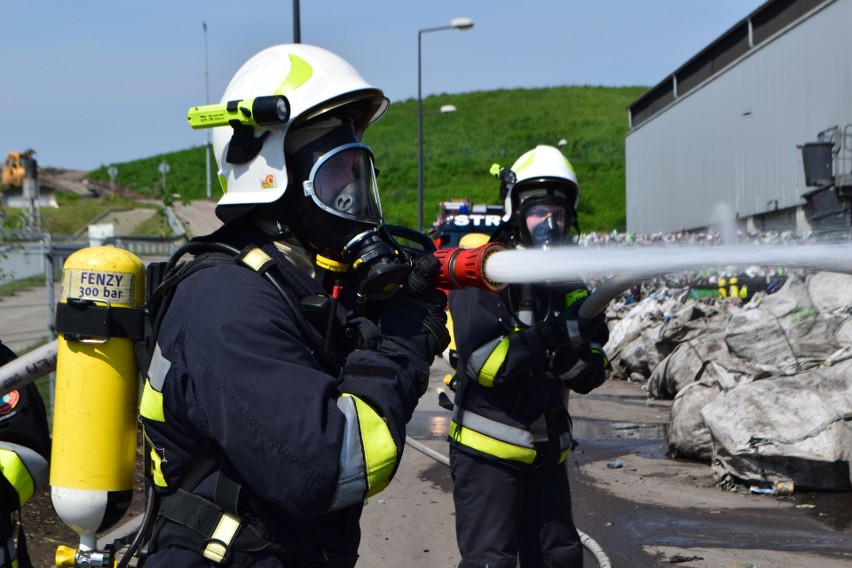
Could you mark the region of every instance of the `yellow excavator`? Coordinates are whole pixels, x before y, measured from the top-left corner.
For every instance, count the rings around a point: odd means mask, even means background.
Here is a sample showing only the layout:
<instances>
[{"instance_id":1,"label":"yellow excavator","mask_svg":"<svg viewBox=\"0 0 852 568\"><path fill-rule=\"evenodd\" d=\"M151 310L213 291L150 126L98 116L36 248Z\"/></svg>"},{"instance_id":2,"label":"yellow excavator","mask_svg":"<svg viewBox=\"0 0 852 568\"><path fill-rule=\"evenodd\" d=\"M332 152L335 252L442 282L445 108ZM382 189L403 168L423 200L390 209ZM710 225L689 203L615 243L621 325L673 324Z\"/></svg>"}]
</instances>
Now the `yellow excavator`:
<instances>
[{"instance_id":1,"label":"yellow excavator","mask_svg":"<svg viewBox=\"0 0 852 568\"><path fill-rule=\"evenodd\" d=\"M57 207L54 191L50 189L43 191L39 188L38 179L38 165L34 157L35 151L31 149L23 151L12 151L7 153L7 158L2 170L2 205L6 207L26 209L36 206L41 207Z\"/></svg>"}]
</instances>

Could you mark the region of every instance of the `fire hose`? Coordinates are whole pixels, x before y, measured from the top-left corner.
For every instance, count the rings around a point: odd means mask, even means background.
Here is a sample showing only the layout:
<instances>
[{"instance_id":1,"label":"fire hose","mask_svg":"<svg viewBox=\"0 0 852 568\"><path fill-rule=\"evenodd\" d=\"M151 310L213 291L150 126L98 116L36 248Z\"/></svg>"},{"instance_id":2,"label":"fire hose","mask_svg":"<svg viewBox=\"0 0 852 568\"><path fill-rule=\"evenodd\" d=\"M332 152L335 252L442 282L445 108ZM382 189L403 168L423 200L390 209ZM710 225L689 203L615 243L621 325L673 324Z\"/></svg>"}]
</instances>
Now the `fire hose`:
<instances>
[{"instance_id":1,"label":"fire hose","mask_svg":"<svg viewBox=\"0 0 852 568\"><path fill-rule=\"evenodd\" d=\"M705 268L711 266L749 265L753 264L852 273L852 246L845 244L726 246L599 248L564 247L547 250L507 250L498 243L488 243L476 249L441 249L434 254L442 262L437 284L448 289L475 287L496 291L511 283L556 282L580 278L598 278L604 280L593 291L581 307L579 315L586 318L593 317L605 309L612 300L631 287L654 277L682 270ZM55 371L58 342L54 340L0 367L0 397ZM618 266L618 274L612 275L612 266Z\"/></svg>"},{"instance_id":2,"label":"fire hose","mask_svg":"<svg viewBox=\"0 0 852 568\"><path fill-rule=\"evenodd\" d=\"M512 283L557 282L581 279L598 279L602 281L586 299L579 312L580 317L591 318L607 308L610 302L631 287L655 277L679 271L740 265L775 266L847 273L852 273L852 245L842 244L694 246L656 246L621 248L578 247L574 246L549 249L507 250L500 243L489 243L475 249L442 249L433 253L442 262L436 285L446 289L474 287L497 291ZM57 341L52 341L0 367L0 397L54 371L56 363Z\"/></svg>"}]
</instances>

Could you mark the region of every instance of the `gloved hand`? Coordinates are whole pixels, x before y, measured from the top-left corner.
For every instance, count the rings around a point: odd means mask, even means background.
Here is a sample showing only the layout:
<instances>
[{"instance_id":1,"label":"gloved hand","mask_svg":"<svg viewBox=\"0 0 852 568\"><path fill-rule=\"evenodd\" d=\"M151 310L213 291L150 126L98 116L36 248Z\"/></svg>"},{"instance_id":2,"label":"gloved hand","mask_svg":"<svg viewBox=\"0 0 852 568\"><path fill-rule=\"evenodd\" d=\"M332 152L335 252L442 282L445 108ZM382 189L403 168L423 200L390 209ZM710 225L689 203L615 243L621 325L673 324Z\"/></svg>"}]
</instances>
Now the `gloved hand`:
<instances>
[{"instance_id":1,"label":"gloved hand","mask_svg":"<svg viewBox=\"0 0 852 568\"><path fill-rule=\"evenodd\" d=\"M435 356L443 352L449 344L450 338L447 328L446 301L446 296L440 291L433 289L415 296L404 290L399 291L390 301L379 321L379 332L383 341L392 341L405 348L430 365Z\"/></svg>"},{"instance_id":2,"label":"gloved hand","mask_svg":"<svg viewBox=\"0 0 852 568\"><path fill-rule=\"evenodd\" d=\"M359 348L377 351L397 361L412 377L421 396L428 387L429 368L435 356L443 352L451 341L447 328L446 295L432 285L432 270L436 271L439 266L438 260L429 254L415 262L409 282L387 301L377 326L364 317L349 321Z\"/></svg>"},{"instance_id":3,"label":"gloved hand","mask_svg":"<svg viewBox=\"0 0 852 568\"><path fill-rule=\"evenodd\" d=\"M584 318L579 316L580 309L586 298L580 298L560 312L557 316L548 318L543 323L543 331L542 336L550 348L556 348L568 345L575 349L585 343L589 343L601 327L606 324L605 312L601 312L592 318Z\"/></svg>"}]
</instances>

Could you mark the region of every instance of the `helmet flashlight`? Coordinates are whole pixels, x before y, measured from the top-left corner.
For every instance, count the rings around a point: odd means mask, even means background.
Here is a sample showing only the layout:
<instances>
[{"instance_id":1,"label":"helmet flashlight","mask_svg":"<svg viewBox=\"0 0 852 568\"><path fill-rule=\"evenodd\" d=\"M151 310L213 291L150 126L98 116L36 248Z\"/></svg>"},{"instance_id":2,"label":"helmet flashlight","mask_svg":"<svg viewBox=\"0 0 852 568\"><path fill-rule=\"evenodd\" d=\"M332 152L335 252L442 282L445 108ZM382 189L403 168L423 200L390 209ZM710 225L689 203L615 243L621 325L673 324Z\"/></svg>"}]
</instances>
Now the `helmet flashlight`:
<instances>
[{"instance_id":1,"label":"helmet flashlight","mask_svg":"<svg viewBox=\"0 0 852 568\"><path fill-rule=\"evenodd\" d=\"M236 100L218 104L192 107L188 112L187 119L192 129L202 129L229 125L234 126L234 122L241 125L250 126L272 126L283 125L289 120L291 111L288 99L282 95L271 95L242 100Z\"/></svg>"}]
</instances>

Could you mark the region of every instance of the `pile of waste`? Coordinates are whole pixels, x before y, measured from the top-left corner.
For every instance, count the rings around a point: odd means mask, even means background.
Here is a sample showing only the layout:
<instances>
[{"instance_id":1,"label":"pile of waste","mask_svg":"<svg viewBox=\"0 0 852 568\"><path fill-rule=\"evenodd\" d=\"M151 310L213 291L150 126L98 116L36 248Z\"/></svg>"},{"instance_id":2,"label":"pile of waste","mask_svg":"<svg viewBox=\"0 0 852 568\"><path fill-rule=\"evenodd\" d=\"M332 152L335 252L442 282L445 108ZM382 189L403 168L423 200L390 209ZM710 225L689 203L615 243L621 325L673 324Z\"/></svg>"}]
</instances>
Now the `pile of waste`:
<instances>
[{"instance_id":1,"label":"pile of waste","mask_svg":"<svg viewBox=\"0 0 852 568\"><path fill-rule=\"evenodd\" d=\"M764 492L815 491L851 491L852 483L852 275L820 272L811 274L790 274L776 292L761 290L748 298L703 297L690 288L659 287L646 296L612 304L608 310L611 337L606 349L612 364L611 378L643 383L650 397L674 400L666 439L670 455L710 462L717 484L726 489L745 487Z\"/></svg>"}]
</instances>

